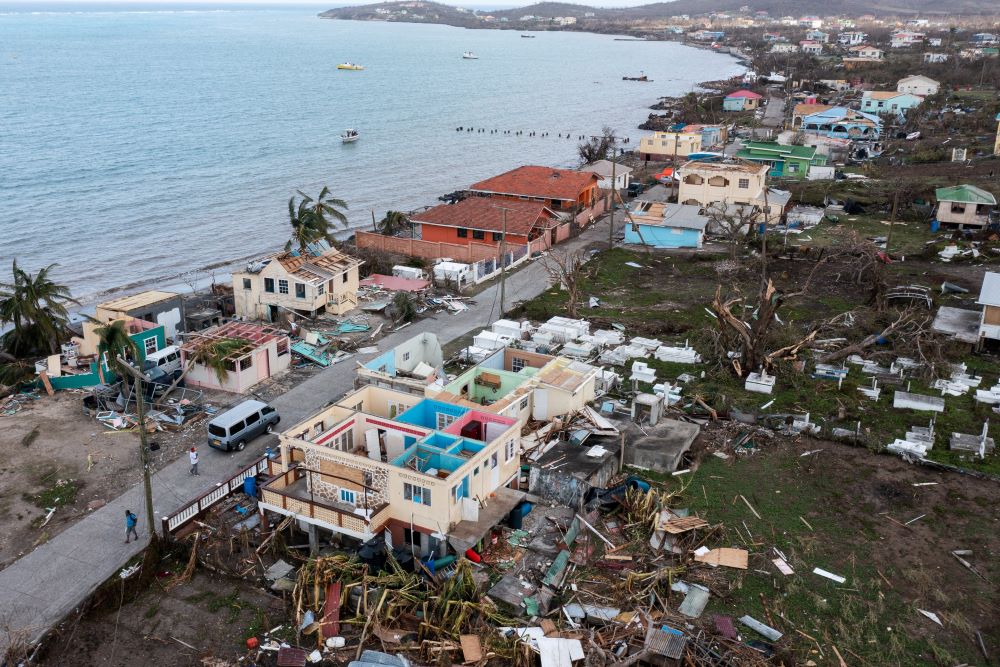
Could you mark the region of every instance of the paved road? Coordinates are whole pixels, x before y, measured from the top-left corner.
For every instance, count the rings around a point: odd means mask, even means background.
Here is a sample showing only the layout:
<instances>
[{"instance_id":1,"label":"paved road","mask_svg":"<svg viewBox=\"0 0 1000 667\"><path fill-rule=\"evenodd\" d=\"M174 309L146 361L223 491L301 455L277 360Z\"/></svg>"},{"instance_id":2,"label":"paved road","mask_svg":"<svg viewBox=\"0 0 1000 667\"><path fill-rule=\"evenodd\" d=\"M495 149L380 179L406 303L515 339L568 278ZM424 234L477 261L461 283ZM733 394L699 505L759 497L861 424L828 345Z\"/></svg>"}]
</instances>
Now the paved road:
<instances>
[{"instance_id":1,"label":"paved road","mask_svg":"<svg viewBox=\"0 0 1000 667\"><path fill-rule=\"evenodd\" d=\"M779 128L783 127L785 115L785 98L776 96L772 91L769 95L768 102L765 108L765 112L762 119L762 125L766 127Z\"/></svg>"},{"instance_id":2,"label":"paved road","mask_svg":"<svg viewBox=\"0 0 1000 667\"><path fill-rule=\"evenodd\" d=\"M148 535L141 484L127 488L128 481L123 481L124 493L0 572L0 656L11 641L6 626L35 642L147 545ZM264 447L277 441L274 435L254 441L244 452L227 454L205 448L199 465L201 476L190 476L186 457L165 467L153 475L154 514L158 528L160 519L221 483L264 452ZM286 426L305 418L352 388L355 365L352 360L323 370L272 401ZM380 350L386 350L423 331L435 332L443 345L498 318L498 285L492 285L476 296L476 303L462 313L421 320L378 341ZM507 307L539 295L551 282L540 262L535 261L508 277L506 283ZM570 250L608 239L606 218L563 246ZM141 541L124 544L124 515L127 508L138 514Z\"/></svg>"}]
</instances>

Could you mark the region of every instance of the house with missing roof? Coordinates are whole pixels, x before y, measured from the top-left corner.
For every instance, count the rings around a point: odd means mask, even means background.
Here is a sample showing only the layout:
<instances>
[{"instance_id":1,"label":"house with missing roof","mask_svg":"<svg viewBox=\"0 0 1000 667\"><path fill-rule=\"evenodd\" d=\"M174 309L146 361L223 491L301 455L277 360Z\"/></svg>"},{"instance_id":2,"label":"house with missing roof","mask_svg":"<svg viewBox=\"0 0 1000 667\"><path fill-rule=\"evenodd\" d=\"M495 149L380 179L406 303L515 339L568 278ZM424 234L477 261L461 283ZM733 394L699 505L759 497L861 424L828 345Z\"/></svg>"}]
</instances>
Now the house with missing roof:
<instances>
[{"instance_id":1,"label":"house with missing roof","mask_svg":"<svg viewBox=\"0 0 1000 667\"><path fill-rule=\"evenodd\" d=\"M982 228L989 224L991 214L997 206L996 197L991 193L973 185L966 184L951 187L939 188L935 190L935 197L938 203L935 214L936 219L946 227L962 229L969 228Z\"/></svg>"},{"instance_id":2,"label":"house with missing roof","mask_svg":"<svg viewBox=\"0 0 1000 667\"><path fill-rule=\"evenodd\" d=\"M568 224L543 203L533 201L503 200L486 197L469 197L453 204L439 205L410 216L410 220L419 238L425 241L458 245L480 244L495 247L498 256L505 241L508 246L523 246L537 239L544 239L548 248L569 235Z\"/></svg>"},{"instance_id":3,"label":"house with missing roof","mask_svg":"<svg viewBox=\"0 0 1000 667\"><path fill-rule=\"evenodd\" d=\"M280 471L261 487L260 509L293 517L310 533L310 544L317 544L321 532L365 541L382 534L388 546L409 546L417 556L444 556L449 546L460 554L474 545L524 497L517 487L520 468L520 421L484 410L435 400L376 386L366 385L287 429L280 436Z\"/></svg>"},{"instance_id":4,"label":"house with missing roof","mask_svg":"<svg viewBox=\"0 0 1000 667\"><path fill-rule=\"evenodd\" d=\"M245 270L233 273L235 316L246 319L276 322L283 316L316 317L323 314L341 315L357 307L357 294L361 261L321 241L311 244L304 253L297 250L281 252L248 264Z\"/></svg>"},{"instance_id":5,"label":"house with missing roof","mask_svg":"<svg viewBox=\"0 0 1000 667\"><path fill-rule=\"evenodd\" d=\"M702 248L706 230L710 221L700 205L690 205L671 203L635 201L629 218L625 223L625 243L670 249L683 248Z\"/></svg>"},{"instance_id":6,"label":"house with missing roof","mask_svg":"<svg viewBox=\"0 0 1000 667\"><path fill-rule=\"evenodd\" d=\"M737 90L729 93L724 97L722 107L723 111L734 112L754 110L761 106L762 95L748 90Z\"/></svg>"},{"instance_id":7,"label":"house with missing roof","mask_svg":"<svg viewBox=\"0 0 1000 667\"><path fill-rule=\"evenodd\" d=\"M436 335L431 332L424 332L411 338L370 360L358 368L355 383L356 389L369 384L423 396L428 385L444 377L442 348Z\"/></svg>"},{"instance_id":8,"label":"house with missing roof","mask_svg":"<svg viewBox=\"0 0 1000 667\"><path fill-rule=\"evenodd\" d=\"M893 114L903 118L909 110L917 107L923 102L924 98L918 95L906 92L888 91L864 91L861 102L861 111L881 115Z\"/></svg>"},{"instance_id":9,"label":"house with missing roof","mask_svg":"<svg viewBox=\"0 0 1000 667\"><path fill-rule=\"evenodd\" d=\"M267 326L252 323L233 321L225 324L207 329L187 338L181 348L181 359L182 367L197 358L200 348L224 341L239 342L240 344L229 350L224 360L225 370L221 378L214 368L196 361L185 377L186 384L192 386L241 394L246 393L258 384L286 370L291 362L290 339L284 332Z\"/></svg>"},{"instance_id":10,"label":"house with missing roof","mask_svg":"<svg viewBox=\"0 0 1000 667\"><path fill-rule=\"evenodd\" d=\"M770 165L769 176L776 178L786 178L800 180L808 177L810 167L826 165L827 160L826 156L818 154L816 147L801 145L787 145L776 142L754 141L747 141L741 150L736 153L736 157L753 162Z\"/></svg>"},{"instance_id":11,"label":"house with missing roof","mask_svg":"<svg viewBox=\"0 0 1000 667\"><path fill-rule=\"evenodd\" d=\"M678 201L682 204L700 206L703 210L713 206L724 207L748 207L759 212L761 220L773 224L780 219L790 200L790 193L768 188L767 181L768 165L739 160L727 162L708 162L690 161L678 168L677 175L679 182Z\"/></svg>"}]
</instances>

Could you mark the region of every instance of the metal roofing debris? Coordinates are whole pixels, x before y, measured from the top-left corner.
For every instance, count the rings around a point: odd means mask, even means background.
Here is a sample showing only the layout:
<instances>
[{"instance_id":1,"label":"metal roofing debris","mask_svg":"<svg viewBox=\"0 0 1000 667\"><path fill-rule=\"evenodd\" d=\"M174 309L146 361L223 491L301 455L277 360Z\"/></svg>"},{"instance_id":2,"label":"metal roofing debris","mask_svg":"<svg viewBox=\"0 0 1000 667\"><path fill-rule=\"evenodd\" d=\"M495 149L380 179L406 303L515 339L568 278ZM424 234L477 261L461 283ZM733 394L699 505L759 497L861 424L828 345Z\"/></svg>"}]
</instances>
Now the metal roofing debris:
<instances>
[{"instance_id":1,"label":"metal roofing debris","mask_svg":"<svg viewBox=\"0 0 1000 667\"><path fill-rule=\"evenodd\" d=\"M678 610L682 615L692 618L696 618L700 617L708 603L710 597L710 593L708 589L698 584L689 584L688 591Z\"/></svg>"},{"instance_id":2,"label":"metal roofing debris","mask_svg":"<svg viewBox=\"0 0 1000 667\"><path fill-rule=\"evenodd\" d=\"M777 630L760 622L748 615L745 615L739 619L740 622L768 639L772 641L777 641L784 635Z\"/></svg>"},{"instance_id":3,"label":"metal roofing debris","mask_svg":"<svg viewBox=\"0 0 1000 667\"><path fill-rule=\"evenodd\" d=\"M838 583L842 584L846 582L846 578L817 567L818 568L814 568L813 573L818 575L832 580Z\"/></svg>"}]
</instances>

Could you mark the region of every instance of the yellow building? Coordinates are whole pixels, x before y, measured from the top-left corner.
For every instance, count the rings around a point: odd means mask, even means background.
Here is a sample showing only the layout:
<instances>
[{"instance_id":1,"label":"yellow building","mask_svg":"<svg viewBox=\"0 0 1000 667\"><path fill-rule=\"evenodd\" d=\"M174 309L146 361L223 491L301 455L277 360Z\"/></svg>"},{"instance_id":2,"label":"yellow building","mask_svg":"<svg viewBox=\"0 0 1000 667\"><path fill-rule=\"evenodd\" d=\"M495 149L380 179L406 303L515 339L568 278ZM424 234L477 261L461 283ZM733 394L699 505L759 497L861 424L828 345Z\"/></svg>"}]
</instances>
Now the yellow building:
<instances>
[{"instance_id":1,"label":"yellow building","mask_svg":"<svg viewBox=\"0 0 1000 667\"><path fill-rule=\"evenodd\" d=\"M308 525L313 540L319 529L363 540L382 534L390 546L410 546L417 555L444 554L446 543L461 553L478 542L524 497L516 488L520 465L520 422L514 418L369 385L284 431L280 436L281 474L262 486L260 508L294 517Z\"/></svg>"},{"instance_id":2,"label":"yellow building","mask_svg":"<svg viewBox=\"0 0 1000 667\"><path fill-rule=\"evenodd\" d=\"M166 339L176 340L178 331L184 330L184 306L182 297L177 293L153 290L118 298L97 305L92 321L83 321L83 338L80 342L80 355L87 356L96 354L99 340L95 330L114 321L135 319L164 326L164 335ZM145 353L156 352L156 347L144 350Z\"/></svg>"},{"instance_id":3,"label":"yellow building","mask_svg":"<svg viewBox=\"0 0 1000 667\"><path fill-rule=\"evenodd\" d=\"M233 284L235 313L239 318L276 322L282 313L313 317L323 314L341 315L356 307L361 261L324 243L315 243L304 254L297 251L279 253L260 261L251 263L246 270L233 273Z\"/></svg>"},{"instance_id":4,"label":"yellow building","mask_svg":"<svg viewBox=\"0 0 1000 667\"><path fill-rule=\"evenodd\" d=\"M639 147L640 159L647 160L671 160L674 156L681 157L686 157L691 154L701 152L703 148L703 136L701 132L687 132L682 130L678 132L655 132L651 135L641 138Z\"/></svg>"}]
</instances>

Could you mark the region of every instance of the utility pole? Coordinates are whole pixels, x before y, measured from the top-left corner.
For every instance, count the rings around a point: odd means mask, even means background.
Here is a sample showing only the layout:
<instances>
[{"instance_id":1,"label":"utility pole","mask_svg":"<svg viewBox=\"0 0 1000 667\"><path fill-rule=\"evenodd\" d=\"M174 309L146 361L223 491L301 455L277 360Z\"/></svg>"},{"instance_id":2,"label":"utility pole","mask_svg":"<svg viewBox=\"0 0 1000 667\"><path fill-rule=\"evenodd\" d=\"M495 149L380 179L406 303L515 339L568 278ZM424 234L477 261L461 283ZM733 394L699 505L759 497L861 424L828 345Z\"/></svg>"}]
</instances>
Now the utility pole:
<instances>
[{"instance_id":1,"label":"utility pole","mask_svg":"<svg viewBox=\"0 0 1000 667\"><path fill-rule=\"evenodd\" d=\"M500 269L500 290L499 301L500 307L499 314L502 319L505 309L505 270L507 231L507 212L512 209L500 206L493 207L500 209L502 213L502 235L500 243L500 253L499 257ZM530 237L528 243L529 245L528 250L530 253Z\"/></svg>"},{"instance_id":2,"label":"utility pole","mask_svg":"<svg viewBox=\"0 0 1000 667\"><path fill-rule=\"evenodd\" d=\"M609 229L609 250L613 249L614 241L614 214L615 204L616 182L616 137L612 133L608 138L610 142L610 146L612 167L612 193L610 210Z\"/></svg>"},{"instance_id":3,"label":"utility pole","mask_svg":"<svg viewBox=\"0 0 1000 667\"><path fill-rule=\"evenodd\" d=\"M145 427L145 415L142 383L145 378L141 372L133 367L123 358L119 356L118 360L120 369L128 373L133 377L137 404L137 415L139 423L140 457L143 475L145 502L145 509L147 517L147 526L151 540L155 542L158 536L155 525L153 505L147 435Z\"/></svg>"}]
</instances>

